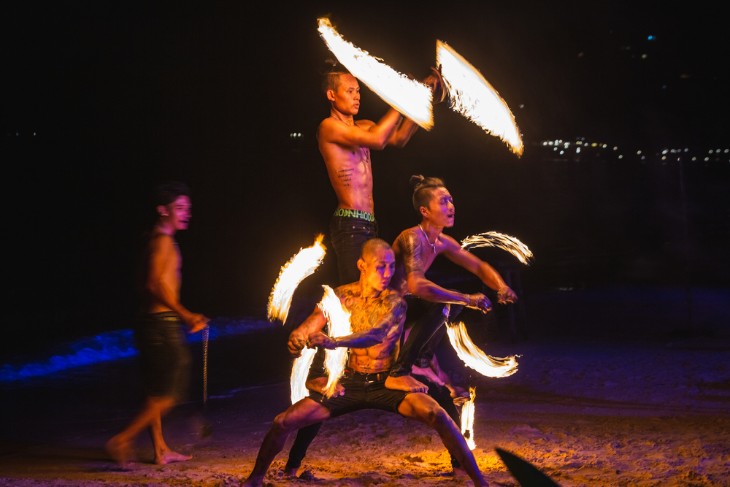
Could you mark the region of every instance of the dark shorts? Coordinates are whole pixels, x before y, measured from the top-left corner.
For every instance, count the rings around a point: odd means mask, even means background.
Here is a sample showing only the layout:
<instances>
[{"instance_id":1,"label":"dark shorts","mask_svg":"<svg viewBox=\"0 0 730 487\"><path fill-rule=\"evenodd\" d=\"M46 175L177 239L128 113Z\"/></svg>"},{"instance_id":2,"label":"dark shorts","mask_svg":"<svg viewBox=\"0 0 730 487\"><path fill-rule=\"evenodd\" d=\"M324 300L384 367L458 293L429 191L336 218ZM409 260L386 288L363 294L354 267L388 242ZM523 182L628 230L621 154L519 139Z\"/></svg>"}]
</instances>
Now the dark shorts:
<instances>
[{"instance_id":1,"label":"dark shorts","mask_svg":"<svg viewBox=\"0 0 730 487\"><path fill-rule=\"evenodd\" d=\"M144 389L147 396L158 396L173 397L179 401L186 395L189 382L190 365L191 360L183 325L178 315L172 312L146 314L140 318L135 331L135 342L139 352Z\"/></svg>"},{"instance_id":2,"label":"dark shorts","mask_svg":"<svg viewBox=\"0 0 730 487\"><path fill-rule=\"evenodd\" d=\"M378 226L374 218L361 218L350 216L340 216L336 214L330 218L330 239L337 261L340 284L347 284L359 280L359 271L357 267L357 261L360 256L363 243L369 239L378 236Z\"/></svg>"},{"instance_id":3,"label":"dark shorts","mask_svg":"<svg viewBox=\"0 0 730 487\"><path fill-rule=\"evenodd\" d=\"M398 413L398 408L401 402L410 393L403 391L393 390L385 388L384 383L387 377L387 372L382 372L378 374L363 374L355 372L345 372L339 382L345 389L345 394L338 397L326 398L320 394L313 391L309 391L309 397L325 406L329 410L332 417L336 417L351 412L363 409L378 409Z\"/></svg>"}]
</instances>

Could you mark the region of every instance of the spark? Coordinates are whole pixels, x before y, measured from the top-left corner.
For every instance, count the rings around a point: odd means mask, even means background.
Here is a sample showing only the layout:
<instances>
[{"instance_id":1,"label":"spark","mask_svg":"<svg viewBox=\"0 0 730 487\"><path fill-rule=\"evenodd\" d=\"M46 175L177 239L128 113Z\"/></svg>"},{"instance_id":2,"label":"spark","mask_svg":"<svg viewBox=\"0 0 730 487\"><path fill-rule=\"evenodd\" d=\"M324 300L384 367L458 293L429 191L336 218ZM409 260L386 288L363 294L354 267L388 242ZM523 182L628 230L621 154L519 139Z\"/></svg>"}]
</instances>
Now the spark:
<instances>
[{"instance_id":1,"label":"spark","mask_svg":"<svg viewBox=\"0 0 730 487\"><path fill-rule=\"evenodd\" d=\"M329 49L343 66L347 68L351 74L360 80L392 107L413 121L426 130L430 130L433 126L433 96L430 88L422 83L396 71L381 60L372 56L367 52L355 46L340 35L327 18L318 18L318 31Z\"/></svg>"},{"instance_id":2,"label":"spark","mask_svg":"<svg viewBox=\"0 0 730 487\"><path fill-rule=\"evenodd\" d=\"M464 116L483 129L486 133L499 137L518 157L522 155L524 147L520 132L513 115L506 103L499 94L475 67L444 42L437 40L436 57L450 101L450 108L456 112Z\"/></svg>"},{"instance_id":3,"label":"spark","mask_svg":"<svg viewBox=\"0 0 730 487\"><path fill-rule=\"evenodd\" d=\"M317 305L327 319L328 327L328 335L336 337L351 334L350 317L349 311L345 310L336 294L329 286L323 285L324 291L323 298ZM306 347L302 350L302 354L293 363L290 378L290 384L292 404L309 395L306 385L306 381L316 352L315 348ZM326 397L330 397L336 389L336 385L344 370L347 358L347 348L339 348L325 351L325 367L328 373L328 381L323 392Z\"/></svg>"},{"instance_id":4,"label":"spark","mask_svg":"<svg viewBox=\"0 0 730 487\"><path fill-rule=\"evenodd\" d=\"M475 387L469 387L470 398L462 404L461 417L461 430L462 434L466 440L470 450L474 450L476 448L476 444L474 440L474 429L475 407L474 401L475 399Z\"/></svg>"},{"instance_id":5,"label":"spark","mask_svg":"<svg viewBox=\"0 0 730 487\"><path fill-rule=\"evenodd\" d=\"M289 260L282 268L269 297L267 312L269 321L280 319L283 325L286 321L294 292L302 280L312 274L323 261L326 249L322 243L324 235L319 233L312 246L302 249Z\"/></svg>"},{"instance_id":6,"label":"spark","mask_svg":"<svg viewBox=\"0 0 730 487\"><path fill-rule=\"evenodd\" d=\"M330 287L325 285L323 286L325 291L322 300L318 305L327 319L328 323L328 334L333 337L339 337L351 334L350 316L350 312L343 307L341 301ZM335 390L338 381L344 371L347 359L347 348L343 347L339 347L332 350L326 350L325 355L325 367L328 373L328 380L324 394L327 397L331 397Z\"/></svg>"},{"instance_id":7,"label":"spark","mask_svg":"<svg viewBox=\"0 0 730 487\"><path fill-rule=\"evenodd\" d=\"M473 343L468 334L464 322L457 323L449 323L447 327L447 333L452 346L465 365L488 377L497 378L507 377L517 372L517 365L516 356L501 357L493 357L486 354Z\"/></svg>"},{"instance_id":8,"label":"spark","mask_svg":"<svg viewBox=\"0 0 730 487\"><path fill-rule=\"evenodd\" d=\"M533 258L533 254L529 248L522 242L518 239L512 236L493 231L489 231L464 238L461 243L463 248L468 249L482 247L497 247L510 253L518 259L522 264L529 265Z\"/></svg>"}]
</instances>

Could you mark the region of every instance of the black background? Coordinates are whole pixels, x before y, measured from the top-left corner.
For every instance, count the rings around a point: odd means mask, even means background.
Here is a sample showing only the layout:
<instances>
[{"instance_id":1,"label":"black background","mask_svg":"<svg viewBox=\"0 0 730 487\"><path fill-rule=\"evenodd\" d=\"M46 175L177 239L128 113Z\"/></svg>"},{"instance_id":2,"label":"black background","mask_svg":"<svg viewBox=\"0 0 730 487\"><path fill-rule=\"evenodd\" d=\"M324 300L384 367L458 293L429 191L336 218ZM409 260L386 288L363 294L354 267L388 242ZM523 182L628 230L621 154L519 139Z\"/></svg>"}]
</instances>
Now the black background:
<instances>
[{"instance_id":1,"label":"black background","mask_svg":"<svg viewBox=\"0 0 730 487\"><path fill-rule=\"evenodd\" d=\"M215 316L264 315L269 292L283 263L323 232L336 203L314 140L316 127L329 108L318 87L324 60L331 55L317 32L316 18L328 15L343 37L397 69L420 79L434 63L436 38L445 41L480 70L511 107L526 143L525 154L519 159L501 142L442 105L435 107L433 130L418 132L406 148L373 153L376 211L384 239L417 222L409 202L408 177L416 173L444 177L457 203L456 226L447 232L458 239L491 229L518 237L534 251L535 263L523 268L524 292L557 287L587 287L608 283L648 283L654 285L727 286L729 230L728 154L708 161L664 161L655 155L667 147L700 153L728 147L728 48L719 8L698 1L668 8L666 2L450 2L437 9L424 5L313 3L246 6L233 2L20 2L5 6L2 21L2 152L7 336L3 349L10 352L28 340L53 340L129 326L134 307L132 267L136 243L151 214L148 198L154 184L164 179L183 179L194 189L192 227L179 235L184 261L183 300L192 310ZM600 157L560 159L540 145L543 140L580 138L609 144ZM378 120L388 107L364 86L360 117ZM330 255L315 276L303 283L303 291L334 280L334 262ZM503 267L516 265L504 252L480 249L478 255ZM652 157L644 162L634 156L639 147Z\"/></svg>"}]
</instances>

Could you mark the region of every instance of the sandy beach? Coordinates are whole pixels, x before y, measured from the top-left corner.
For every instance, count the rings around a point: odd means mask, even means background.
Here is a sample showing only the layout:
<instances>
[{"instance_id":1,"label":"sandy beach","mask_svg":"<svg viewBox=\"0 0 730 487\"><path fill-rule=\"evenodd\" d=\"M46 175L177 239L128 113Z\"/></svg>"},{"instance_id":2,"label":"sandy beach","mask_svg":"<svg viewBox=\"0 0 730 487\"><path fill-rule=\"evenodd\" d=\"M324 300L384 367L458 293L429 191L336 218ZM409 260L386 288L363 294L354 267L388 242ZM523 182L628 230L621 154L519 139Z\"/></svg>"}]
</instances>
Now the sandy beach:
<instances>
[{"instance_id":1,"label":"sandy beach","mask_svg":"<svg viewBox=\"0 0 730 487\"><path fill-rule=\"evenodd\" d=\"M508 378L490 379L464 369L470 383L476 387L474 440L477 463L492 486L520 486L494 449L504 449L529 462L560 486L725 486L730 475L730 343L725 336L662 336L654 339L612 340L584 337L481 341L483 348L493 356L519 355L519 371ZM245 335L221 337L209 344L207 397L203 389L200 342L191 344L197 363L189 400L173 411L164 422L168 442L179 451L194 455L191 461L160 466L151 464L151 444L144 434L137 441L137 460L125 471L112 462L104 450L104 442L126 424L140 403L138 376L134 358L75 368L43 377L3 384L0 486L238 486L252 468L260 443L274 416L289 405L288 371L291 363L284 346L287 333L281 326ZM267 477L268 485L367 486L469 485L469 481L451 478L449 457L437 435L424 425L381 411L362 411L328 421L312 445L297 478L286 478L282 471L289 445L276 459Z\"/></svg>"}]
</instances>

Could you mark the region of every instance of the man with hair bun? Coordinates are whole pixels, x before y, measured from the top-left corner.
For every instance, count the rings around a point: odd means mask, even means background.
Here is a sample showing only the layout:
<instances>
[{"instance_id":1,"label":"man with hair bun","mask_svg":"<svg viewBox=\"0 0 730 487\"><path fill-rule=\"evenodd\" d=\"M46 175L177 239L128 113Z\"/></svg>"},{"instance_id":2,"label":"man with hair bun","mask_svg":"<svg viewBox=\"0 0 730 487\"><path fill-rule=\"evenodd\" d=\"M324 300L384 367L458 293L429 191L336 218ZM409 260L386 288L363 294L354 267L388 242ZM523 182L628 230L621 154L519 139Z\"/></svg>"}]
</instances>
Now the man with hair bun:
<instances>
[{"instance_id":1,"label":"man with hair bun","mask_svg":"<svg viewBox=\"0 0 730 487\"><path fill-rule=\"evenodd\" d=\"M468 294L442 287L427 278L426 273L436 258L441 255L478 277L485 285L496 292L499 304L515 303L518 297L493 267L462 247L453 237L443 233L444 229L454 226L455 208L453 199L441 178L413 175L410 179L413 209L422 217L420 223L401 232L392 245L396 255L397 269L391 285L400 290L409 302L409 308L413 299L419 299L427 302L427 312L415 322L385 383L386 387L400 390L425 392L428 388L410 375L414 364L424 368L433 355L436 345L443 336L447 319L461 310L451 308L456 306L472 308L487 314L492 308L492 303L484 293Z\"/></svg>"}]
</instances>

